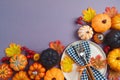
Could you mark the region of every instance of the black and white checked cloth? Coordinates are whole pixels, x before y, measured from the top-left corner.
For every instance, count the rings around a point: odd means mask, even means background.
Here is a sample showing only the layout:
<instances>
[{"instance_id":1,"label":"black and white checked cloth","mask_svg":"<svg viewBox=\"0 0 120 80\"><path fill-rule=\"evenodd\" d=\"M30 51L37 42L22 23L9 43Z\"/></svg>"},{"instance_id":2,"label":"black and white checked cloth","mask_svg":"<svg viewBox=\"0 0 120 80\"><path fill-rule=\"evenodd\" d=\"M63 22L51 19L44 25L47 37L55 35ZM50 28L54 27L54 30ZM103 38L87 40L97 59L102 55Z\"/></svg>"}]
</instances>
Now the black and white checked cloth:
<instances>
[{"instance_id":1,"label":"black and white checked cloth","mask_svg":"<svg viewBox=\"0 0 120 80\"><path fill-rule=\"evenodd\" d=\"M71 46L66 50L68 55L74 60L77 64L84 65L84 62L79 58L77 53L76 52L74 48L83 47L85 52L87 61L89 61L91 54L90 56L91 50L90 52L89 42L87 41L82 41L82 42L76 45L73 45ZM91 68L93 72L94 76L96 80L107 80L100 72L93 67L91 65ZM84 70L81 77L81 80L88 80L88 77L86 73L86 70Z\"/></svg>"}]
</instances>

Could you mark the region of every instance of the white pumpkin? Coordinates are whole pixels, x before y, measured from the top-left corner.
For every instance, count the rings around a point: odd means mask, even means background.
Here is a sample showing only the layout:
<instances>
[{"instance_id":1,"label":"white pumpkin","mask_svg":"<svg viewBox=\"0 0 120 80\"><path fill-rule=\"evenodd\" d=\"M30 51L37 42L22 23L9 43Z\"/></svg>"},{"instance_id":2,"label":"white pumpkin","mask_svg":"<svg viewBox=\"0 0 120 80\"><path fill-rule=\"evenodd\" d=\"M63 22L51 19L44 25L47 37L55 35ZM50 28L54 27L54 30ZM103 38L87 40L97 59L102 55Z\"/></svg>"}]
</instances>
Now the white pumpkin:
<instances>
[{"instance_id":1,"label":"white pumpkin","mask_svg":"<svg viewBox=\"0 0 120 80\"><path fill-rule=\"evenodd\" d=\"M78 31L78 37L83 40L87 40L91 38L92 38L93 34L93 29L88 25L83 25L85 26L81 26Z\"/></svg>"}]
</instances>

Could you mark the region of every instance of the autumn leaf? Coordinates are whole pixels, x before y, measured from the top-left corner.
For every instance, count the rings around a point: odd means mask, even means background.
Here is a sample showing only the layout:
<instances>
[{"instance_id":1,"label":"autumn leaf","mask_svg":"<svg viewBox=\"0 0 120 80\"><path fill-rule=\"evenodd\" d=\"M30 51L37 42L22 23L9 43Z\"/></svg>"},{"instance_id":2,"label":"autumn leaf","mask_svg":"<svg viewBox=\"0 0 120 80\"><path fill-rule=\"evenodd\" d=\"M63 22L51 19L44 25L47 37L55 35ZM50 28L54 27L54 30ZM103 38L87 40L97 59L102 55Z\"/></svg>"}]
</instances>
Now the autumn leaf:
<instances>
[{"instance_id":1,"label":"autumn leaf","mask_svg":"<svg viewBox=\"0 0 120 80\"><path fill-rule=\"evenodd\" d=\"M65 47L63 47L65 46L61 44L61 41L57 40L56 41L52 41L49 43L49 47L55 50L60 54L62 53Z\"/></svg>"},{"instance_id":2,"label":"autumn leaf","mask_svg":"<svg viewBox=\"0 0 120 80\"><path fill-rule=\"evenodd\" d=\"M106 6L105 11L104 13L111 17L111 18L115 16L117 13L118 15L118 9L117 11L116 7L107 7Z\"/></svg>"},{"instance_id":3,"label":"autumn leaf","mask_svg":"<svg viewBox=\"0 0 120 80\"><path fill-rule=\"evenodd\" d=\"M119 72L109 69L108 74L108 80L119 80L120 74L120 72Z\"/></svg>"},{"instance_id":4,"label":"autumn leaf","mask_svg":"<svg viewBox=\"0 0 120 80\"><path fill-rule=\"evenodd\" d=\"M83 10L82 12L83 16L83 20L87 22L91 22L91 21L96 14L96 11L93 9L89 7L89 8L86 9L88 10Z\"/></svg>"},{"instance_id":5,"label":"autumn leaf","mask_svg":"<svg viewBox=\"0 0 120 80\"><path fill-rule=\"evenodd\" d=\"M90 61L92 65L93 66L97 69L101 69L105 67L106 65L106 60L102 60L102 59L101 55L98 55L94 58L93 56L90 60Z\"/></svg>"},{"instance_id":6,"label":"autumn leaf","mask_svg":"<svg viewBox=\"0 0 120 80\"><path fill-rule=\"evenodd\" d=\"M10 57L16 54L20 54L21 52L21 46L15 43L10 43L8 48L5 49L6 56L9 57Z\"/></svg>"},{"instance_id":7,"label":"autumn leaf","mask_svg":"<svg viewBox=\"0 0 120 80\"><path fill-rule=\"evenodd\" d=\"M71 65L75 62L68 56L65 56L61 62L60 65L61 63L62 69L64 72L71 72L73 67L73 65Z\"/></svg>"}]
</instances>

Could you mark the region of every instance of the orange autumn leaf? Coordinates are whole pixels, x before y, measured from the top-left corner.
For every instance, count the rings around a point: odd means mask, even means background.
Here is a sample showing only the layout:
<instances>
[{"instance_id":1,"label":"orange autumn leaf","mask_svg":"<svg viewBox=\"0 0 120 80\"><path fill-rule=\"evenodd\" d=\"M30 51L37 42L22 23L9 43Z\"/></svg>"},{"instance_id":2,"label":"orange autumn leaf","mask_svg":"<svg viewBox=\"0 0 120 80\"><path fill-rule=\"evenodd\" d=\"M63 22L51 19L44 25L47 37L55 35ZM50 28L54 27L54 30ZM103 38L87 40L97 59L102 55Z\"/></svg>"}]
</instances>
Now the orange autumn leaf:
<instances>
[{"instance_id":1,"label":"orange autumn leaf","mask_svg":"<svg viewBox=\"0 0 120 80\"><path fill-rule=\"evenodd\" d=\"M92 65L93 66L97 69L101 69L105 67L106 65L106 60L103 60L101 56L102 55L97 55L96 57L92 57L90 60L90 61Z\"/></svg>"},{"instance_id":2,"label":"orange autumn leaf","mask_svg":"<svg viewBox=\"0 0 120 80\"><path fill-rule=\"evenodd\" d=\"M64 44L63 46L59 40L55 40L57 41L52 41L49 43L49 47L55 50L60 54L62 53L64 49Z\"/></svg>"},{"instance_id":3,"label":"orange autumn leaf","mask_svg":"<svg viewBox=\"0 0 120 80\"><path fill-rule=\"evenodd\" d=\"M111 17L111 18L115 16L117 13L118 15L118 12L116 8L117 7L107 7L106 6L105 11L104 13Z\"/></svg>"},{"instance_id":4,"label":"orange autumn leaf","mask_svg":"<svg viewBox=\"0 0 120 80\"><path fill-rule=\"evenodd\" d=\"M119 80L120 74L120 72L117 72L110 69L108 72L108 80Z\"/></svg>"}]
</instances>

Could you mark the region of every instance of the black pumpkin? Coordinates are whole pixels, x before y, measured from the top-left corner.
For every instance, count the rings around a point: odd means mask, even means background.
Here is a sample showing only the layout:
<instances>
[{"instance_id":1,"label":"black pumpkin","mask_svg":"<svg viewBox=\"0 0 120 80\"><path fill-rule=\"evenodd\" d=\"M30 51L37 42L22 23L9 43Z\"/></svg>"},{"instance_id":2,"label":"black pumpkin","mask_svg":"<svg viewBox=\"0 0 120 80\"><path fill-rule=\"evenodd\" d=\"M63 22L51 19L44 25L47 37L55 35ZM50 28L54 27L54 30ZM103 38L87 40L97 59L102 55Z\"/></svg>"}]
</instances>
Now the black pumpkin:
<instances>
[{"instance_id":1,"label":"black pumpkin","mask_svg":"<svg viewBox=\"0 0 120 80\"><path fill-rule=\"evenodd\" d=\"M114 48L119 48L120 46L120 31L118 30L112 30L107 34L106 35L104 39L104 43L108 45L113 49Z\"/></svg>"},{"instance_id":2,"label":"black pumpkin","mask_svg":"<svg viewBox=\"0 0 120 80\"><path fill-rule=\"evenodd\" d=\"M56 65L58 63L59 63L60 58L58 53L56 53L58 52L50 48L49 48L45 50L41 53L40 57L40 61L43 66L47 69L49 69Z\"/></svg>"}]
</instances>

